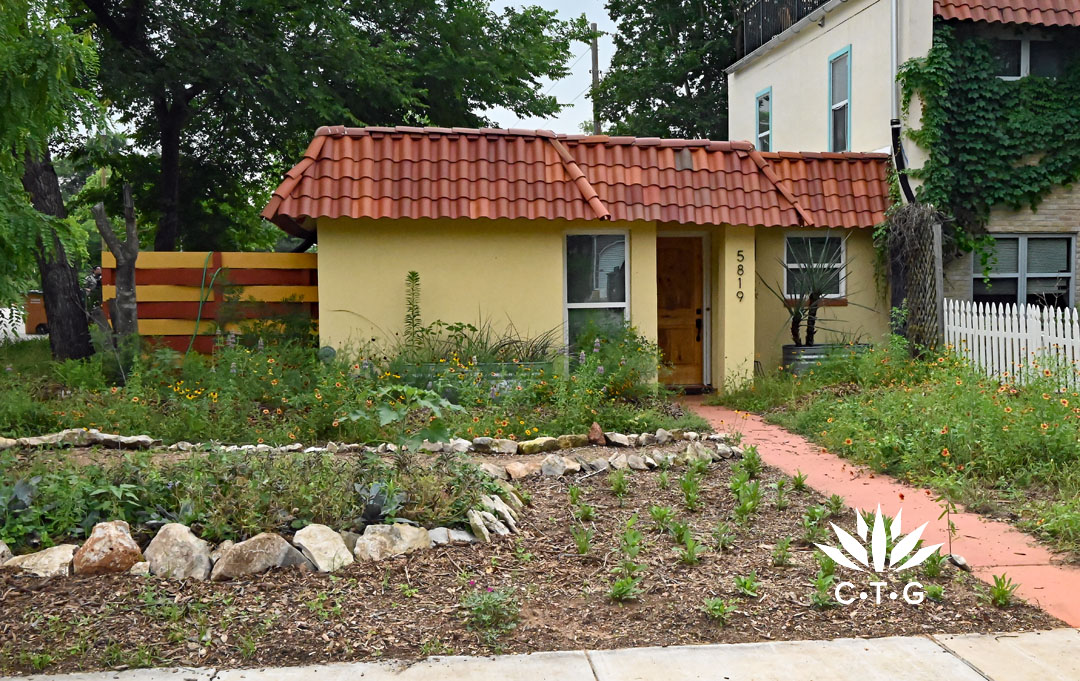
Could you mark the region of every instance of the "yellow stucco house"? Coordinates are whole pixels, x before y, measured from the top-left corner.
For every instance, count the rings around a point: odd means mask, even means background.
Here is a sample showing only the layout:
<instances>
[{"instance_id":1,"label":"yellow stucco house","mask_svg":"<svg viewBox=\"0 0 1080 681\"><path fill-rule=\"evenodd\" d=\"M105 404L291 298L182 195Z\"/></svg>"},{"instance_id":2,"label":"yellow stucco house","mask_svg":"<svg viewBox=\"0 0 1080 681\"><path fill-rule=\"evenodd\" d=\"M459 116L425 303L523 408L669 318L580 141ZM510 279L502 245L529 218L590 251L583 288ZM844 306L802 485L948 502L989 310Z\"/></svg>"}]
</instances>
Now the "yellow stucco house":
<instances>
[{"instance_id":1,"label":"yellow stucco house","mask_svg":"<svg viewBox=\"0 0 1080 681\"><path fill-rule=\"evenodd\" d=\"M825 315L842 319L839 330L871 340L886 332L887 312L874 284L872 228L883 220L887 202L887 155L860 153L761 153L745 142L568 135L529 130L323 127L275 193L262 215L293 235L317 239L321 342L338 347L401 332L405 308L405 276L411 269L421 273L424 320L511 323L521 332L535 335L558 327L569 342L587 320L624 319L659 344L673 369L664 380L677 385L723 387L746 379L756 366L775 367L786 337L784 305L761 286L757 275L786 287L807 239L837 239L844 245L838 266L848 272L843 285L829 300Z\"/></svg>"}]
</instances>

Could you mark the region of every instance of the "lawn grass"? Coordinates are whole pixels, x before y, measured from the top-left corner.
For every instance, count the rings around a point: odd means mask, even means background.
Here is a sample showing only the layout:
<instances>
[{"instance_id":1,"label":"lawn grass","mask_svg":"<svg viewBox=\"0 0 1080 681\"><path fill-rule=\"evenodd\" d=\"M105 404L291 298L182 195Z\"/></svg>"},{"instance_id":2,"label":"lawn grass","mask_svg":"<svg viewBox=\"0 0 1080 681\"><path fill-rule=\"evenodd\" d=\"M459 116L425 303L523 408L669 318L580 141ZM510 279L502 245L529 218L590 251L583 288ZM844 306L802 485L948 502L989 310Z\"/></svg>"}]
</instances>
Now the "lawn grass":
<instances>
[{"instance_id":1,"label":"lawn grass","mask_svg":"<svg viewBox=\"0 0 1080 681\"><path fill-rule=\"evenodd\" d=\"M766 418L806 437L838 454L916 484L928 486L977 512L1004 513L1019 525L1062 550L1078 552L1080 543L1080 392L1061 386L1069 368L1032 366L1023 386L988 378L960 357L949 353L913 361L901 340L859 356L842 357L801 378L779 372L756 380L752 386L715 398L723 404L748 411L766 412Z\"/></svg>"}]
</instances>

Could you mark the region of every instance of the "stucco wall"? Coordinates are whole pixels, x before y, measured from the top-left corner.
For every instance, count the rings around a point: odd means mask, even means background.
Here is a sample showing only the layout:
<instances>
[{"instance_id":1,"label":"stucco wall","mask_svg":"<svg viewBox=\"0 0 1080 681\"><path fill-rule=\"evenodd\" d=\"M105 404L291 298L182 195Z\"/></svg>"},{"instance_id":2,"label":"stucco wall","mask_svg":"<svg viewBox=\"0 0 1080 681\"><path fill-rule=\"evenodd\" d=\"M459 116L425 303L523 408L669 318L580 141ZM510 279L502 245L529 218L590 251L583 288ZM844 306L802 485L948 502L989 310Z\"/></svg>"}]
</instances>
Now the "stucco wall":
<instances>
[{"instance_id":1,"label":"stucco wall","mask_svg":"<svg viewBox=\"0 0 1080 681\"><path fill-rule=\"evenodd\" d=\"M890 54L890 0L849 0L825 16L822 27L812 23L798 34L729 75L729 138L755 141L755 118L756 94L772 87L772 150L821 151L828 149L828 57L851 45L851 151L876 151L890 146L891 93ZM930 48L932 32L932 0L899 0L899 64L913 56L924 56ZM922 165L920 150L908 148L913 166Z\"/></svg>"},{"instance_id":2,"label":"stucco wall","mask_svg":"<svg viewBox=\"0 0 1080 681\"><path fill-rule=\"evenodd\" d=\"M339 347L364 344L372 338L387 339L402 331L405 308L405 276L412 269L421 276L421 308L424 324L435 320L475 323L482 318L499 327L512 322L521 334L536 335L563 326L564 274L564 234L574 230L596 231L629 230L629 250L631 322L647 337L657 337L655 223L572 223L560 221L530 221L350 220L319 220L319 274L320 332L322 343Z\"/></svg>"},{"instance_id":3,"label":"stucco wall","mask_svg":"<svg viewBox=\"0 0 1080 681\"><path fill-rule=\"evenodd\" d=\"M877 342L888 333L888 303L879 296L874 278L874 250L871 229L845 230L831 230L833 235L847 236L846 257L848 271L846 283L848 305L824 308L819 318L819 325L834 328L840 332L819 331L817 341L824 342L859 340L865 342ZM791 343L787 314L781 302L758 281L756 293L756 357L765 371L775 370L781 363L781 345ZM756 232L758 273L774 288L783 280L784 237L790 234L826 234L828 230L789 230L770 228L758 228Z\"/></svg>"}]
</instances>

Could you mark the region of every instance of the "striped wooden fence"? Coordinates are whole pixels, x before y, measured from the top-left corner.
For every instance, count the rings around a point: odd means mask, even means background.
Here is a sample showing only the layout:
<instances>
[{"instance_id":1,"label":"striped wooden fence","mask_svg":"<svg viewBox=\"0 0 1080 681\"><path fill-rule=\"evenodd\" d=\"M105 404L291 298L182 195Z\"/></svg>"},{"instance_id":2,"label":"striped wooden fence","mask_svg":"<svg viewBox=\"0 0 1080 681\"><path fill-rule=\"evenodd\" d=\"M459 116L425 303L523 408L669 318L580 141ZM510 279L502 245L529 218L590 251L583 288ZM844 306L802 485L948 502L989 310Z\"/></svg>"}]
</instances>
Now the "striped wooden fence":
<instances>
[{"instance_id":1,"label":"striped wooden fence","mask_svg":"<svg viewBox=\"0 0 1080 681\"><path fill-rule=\"evenodd\" d=\"M1080 314L1076 310L1033 305L991 304L945 299L944 306L946 344L962 353L990 376L1003 380L1022 382L1037 364L1041 370L1052 367L1067 367L1072 370L1066 372L1068 385L1074 386L1080 383Z\"/></svg>"},{"instance_id":2,"label":"striped wooden fence","mask_svg":"<svg viewBox=\"0 0 1080 681\"><path fill-rule=\"evenodd\" d=\"M140 334L183 353L194 335L194 350L205 353L211 352L217 331L237 330L236 318L264 318L269 314L303 313L318 319L317 254L234 252L140 252L136 262L136 290ZM102 298L105 302L115 297L115 257L105 250L102 254Z\"/></svg>"}]
</instances>

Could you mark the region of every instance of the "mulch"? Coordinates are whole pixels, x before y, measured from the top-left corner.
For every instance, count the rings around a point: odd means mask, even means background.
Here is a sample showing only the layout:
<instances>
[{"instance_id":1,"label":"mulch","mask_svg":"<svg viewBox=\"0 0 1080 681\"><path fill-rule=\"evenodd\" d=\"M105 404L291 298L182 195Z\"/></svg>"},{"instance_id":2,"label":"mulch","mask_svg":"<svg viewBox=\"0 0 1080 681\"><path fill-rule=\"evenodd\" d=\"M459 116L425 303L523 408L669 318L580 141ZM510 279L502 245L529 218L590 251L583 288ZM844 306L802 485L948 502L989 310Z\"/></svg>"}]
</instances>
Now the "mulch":
<instances>
[{"instance_id":1,"label":"mulch","mask_svg":"<svg viewBox=\"0 0 1080 681\"><path fill-rule=\"evenodd\" d=\"M700 541L709 543L716 523L730 520L735 500L727 485L732 462L714 463L701 488L705 506L695 514L684 511L677 470L670 471L670 487L660 489L660 471L634 472L630 477L631 492L622 504L610 491L604 474L530 478L521 485L532 496L518 535L483 544L441 547L376 563L356 564L331 575L282 570L228 583L183 583L154 578L117 576L40 579L0 568L0 672L98 670L142 666L254 667L386 659L414 660L430 655L512 653L572 649L1029 630L1063 626L1059 621L1027 603L999 609L980 600L978 580L947 565L941 577L918 580L945 586L944 602L910 605L901 600L866 600L825 610L810 606L811 581L817 568L811 548L801 543L800 521L807 507L825 501L811 490L789 493L790 507L778 512L770 484L783 476L771 468L762 473L763 507L728 551L709 550L698 565L682 565L671 537L655 531L647 509L653 504L675 507ZM465 625L459 603L468 593L490 589L510 589L522 605L519 626L492 645ZM619 561L618 540L628 518L637 512L646 544L638 561L647 564L639 600L621 604L606 598L611 568ZM583 500L597 509L591 552L578 556L570 530L574 521L566 490L574 483L583 489ZM723 627L700 610L704 600L716 596L737 600L738 608ZM737 595L732 579L755 570L763 586L757 599ZM793 536L793 566L773 568L771 558L777 539ZM838 578L862 585L873 578L838 567ZM851 529L851 514L834 521Z\"/></svg>"}]
</instances>

